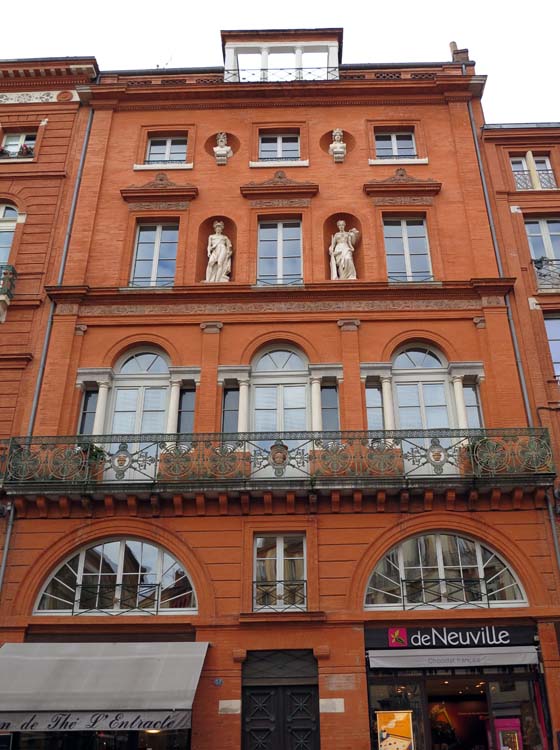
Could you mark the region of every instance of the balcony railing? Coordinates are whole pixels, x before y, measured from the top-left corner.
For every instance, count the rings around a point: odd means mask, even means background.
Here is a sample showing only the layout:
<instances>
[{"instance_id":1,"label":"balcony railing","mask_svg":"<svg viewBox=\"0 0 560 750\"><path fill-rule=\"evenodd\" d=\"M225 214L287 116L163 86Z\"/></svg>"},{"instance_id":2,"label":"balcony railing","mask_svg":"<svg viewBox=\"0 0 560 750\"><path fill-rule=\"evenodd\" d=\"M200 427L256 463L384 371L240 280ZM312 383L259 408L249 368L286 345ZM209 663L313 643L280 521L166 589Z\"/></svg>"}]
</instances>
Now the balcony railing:
<instances>
[{"instance_id":1,"label":"balcony railing","mask_svg":"<svg viewBox=\"0 0 560 750\"><path fill-rule=\"evenodd\" d=\"M401 579L401 585L402 605L405 610L430 607L448 609L466 607L470 608L474 607L489 608L491 600L488 593L486 580L477 578L446 578L444 579Z\"/></svg>"},{"instance_id":2,"label":"balcony railing","mask_svg":"<svg viewBox=\"0 0 560 750\"><path fill-rule=\"evenodd\" d=\"M34 157L34 148L29 146L22 146L16 151L10 150L6 148L0 148L0 160L7 159L29 159Z\"/></svg>"},{"instance_id":3,"label":"balcony railing","mask_svg":"<svg viewBox=\"0 0 560 750\"><path fill-rule=\"evenodd\" d=\"M306 580L282 580L280 581L253 581L253 611L257 612L270 610L275 611L307 611Z\"/></svg>"},{"instance_id":4,"label":"balcony railing","mask_svg":"<svg viewBox=\"0 0 560 750\"><path fill-rule=\"evenodd\" d=\"M535 189L531 177L530 171L526 170L521 170L513 172L516 190L531 190ZM554 173L552 170L537 170L538 179L540 185L540 189L544 190L553 189L557 189L557 185Z\"/></svg>"},{"instance_id":5,"label":"balcony railing","mask_svg":"<svg viewBox=\"0 0 560 750\"><path fill-rule=\"evenodd\" d=\"M560 260L543 257L532 261L534 267L539 289L560 289Z\"/></svg>"},{"instance_id":6,"label":"balcony railing","mask_svg":"<svg viewBox=\"0 0 560 750\"><path fill-rule=\"evenodd\" d=\"M235 83L264 83L279 82L312 81L339 80L339 71L338 67L299 67L301 68L238 69L224 70L224 82Z\"/></svg>"},{"instance_id":7,"label":"balcony railing","mask_svg":"<svg viewBox=\"0 0 560 750\"><path fill-rule=\"evenodd\" d=\"M91 491L98 487L109 490L122 485L147 490L178 487L186 489L300 486L323 488L374 486L397 487L443 483L447 486L464 483L484 483L548 485L555 474L548 431L542 427L498 430L459 430L455 429L353 432L324 432L112 435L56 437L14 437L0 449L0 466L5 472L1 483L7 491L27 493L40 490Z\"/></svg>"},{"instance_id":8,"label":"balcony railing","mask_svg":"<svg viewBox=\"0 0 560 750\"><path fill-rule=\"evenodd\" d=\"M5 295L8 299L12 299L13 297L17 275L16 269L12 265L0 264L0 296Z\"/></svg>"}]
</instances>

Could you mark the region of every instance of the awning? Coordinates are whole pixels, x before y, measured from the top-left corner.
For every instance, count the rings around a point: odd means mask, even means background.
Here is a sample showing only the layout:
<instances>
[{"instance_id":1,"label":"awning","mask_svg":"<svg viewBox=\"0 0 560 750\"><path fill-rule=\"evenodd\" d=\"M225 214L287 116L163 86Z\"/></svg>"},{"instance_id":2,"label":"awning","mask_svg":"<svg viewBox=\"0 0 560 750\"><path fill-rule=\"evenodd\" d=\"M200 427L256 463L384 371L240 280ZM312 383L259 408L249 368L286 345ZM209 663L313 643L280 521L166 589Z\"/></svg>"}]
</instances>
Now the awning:
<instances>
[{"instance_id":1,"label":"awning","mask_svg":"<svg viewBox=\"0 0 560 750\"><path fill-rule=\"evenodd\" d=\"M387 668L396 669L423 668L487 666L538 664L538 654L535 646L515 646L513 647L500 647L445 649L411 649L367 650L370 668Z\"/></svg>"},{"instance_id":2,"label":"awning","mask_svg":"<svg viewBox=\"0 0 560 750\"><path fill-rule=\"evenodd\" d=\"M0 648L0 731L56 731L178 729L190 726L191 709L207 649L209 643L188 642L150 643L68 643L6 644Z\"/></svg>"}]
</instances>

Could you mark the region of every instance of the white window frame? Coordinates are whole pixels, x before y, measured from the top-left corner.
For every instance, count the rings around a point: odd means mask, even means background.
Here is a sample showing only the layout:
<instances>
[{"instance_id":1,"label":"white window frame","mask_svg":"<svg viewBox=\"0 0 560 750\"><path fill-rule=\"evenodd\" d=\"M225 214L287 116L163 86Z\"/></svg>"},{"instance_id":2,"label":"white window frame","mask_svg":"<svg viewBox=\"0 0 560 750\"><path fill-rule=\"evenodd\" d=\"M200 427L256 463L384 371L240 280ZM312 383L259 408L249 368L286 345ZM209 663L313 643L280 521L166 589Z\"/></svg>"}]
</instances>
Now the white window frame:
<instances>
[{"instance_id":1,"label":"white window frame","mask_svg":"<svg viewBox=\"0 0 560 750\"><path fill-rule=\"evenodd\" d=\"M514 180L514 183L517 191L530 190L546 190L558 188L550 160L548 155L542 155L534 156L531 152L527 152L527 155L514 156L510 156L510 165ZM541 172L551 173L553 185L544 185L540 175ZM516 174L523 175L524 181L523 185L516 180ZM515 162L519 163L522 169L515 169ZM528 166L530 161L532 162L534 171ZM538 181L538 185L535 181L535 171Z\"/></svg>"},{"instance_id":2,"label":"white window frame","mask_svg":"<svg viewBox=\"0 0 560 750\"><path fill-rule=\"evenodd\" d=\"M257 285L265 287L270 286L299 286L303 284L303 223L301 218L286 219L278 220L268 220L264 217L259 219L257 231ZM295 224L299 224L300 257L301 277L288 283L284 282L283 230L285 224ZM260 277L259 268L261 259L260 250L260 234L261 226L267 224L276 224L276 245L277 249L276 262L276 281L271 283L265 281Z\"/></svg>"},{"instance_id":3,"label":"white window frame","mask_svg":"<svg viewBox=\"0 0 560 750\"><path fill-rule=\"evenodd\" d=\"M160 136L154 135L148 139L146 154L146 164L152 164L175 163L184 164L187 162L188 142L188 136ZM185 158L181 161L176 160L174 161L171 160L171 150L172 142L176 140L185 141ZM150 150L153 141L165 141L165 152L163 158L158 161L150 161Z\"/></svg>"},{"instance_id":4,"label":"white window frame","mask_svg":"<svg viewBox=\"0 0 560 750\"><path fill-rule=\"evenodd\" d=\"M307 571L307 542L305 533L298 532L278 534L262 532L255 532L253 544L253 579L254 583L253 592L253 609L261 611L266 610L297 610L299 611L307 609L308 598L307 583L308 578ZM281 570L283 577L284 565L284 539L293 537L301 538L303 542L303 579L293 581L293 583L304 583L304 602L300 605L294 605L284 604L284 593L283 578L269 581L263 581L259 583L276 584L276 592L277 603L274 605L267 605L263 606L257 604L256 586L259 582L257 580L257 543L259 538L276 539L276 576Z\"/></svg>"},{"instance_id":5,"label":"white window frame","mask_svg":"<svg viewBox=\"0 0 560 750\"><path fill-rule=\"evenodd\" d=\"M17 132L19 133L9 132L4 134L2 142L2 148L6 148L6 143L9 138L17 136L18 140L15 153L10 153L10 156L0 155L0 160L5 159L15 159L27 161L32 161L35 156L35 152L37 137L37 132ZM31 147L34 152L28 156L19 156L19 151L24 145L28 145L25 142L27 138L33 138L33 143Z\"/></svg>"},{"instance_id":6,"label":"white window frame","mask_svg":"<svg viewBox=\"0 0 560 750\"><path fill-rule=\"evenodd\" d=\"M388 215L383 217L383 225L386 263L388 258L387 247L385 241L385 223L390 221L393 222L400 221L401 229L401 236L403 244L403 251L406 275L406 279L389 279L390 274L387 268L387 276L390 283L428 283L434 280L431 259L431 255L426 217L422 217L422 222L424 229L429 272L425 278L417 280L413 278L411 263L411 255L409 247L409 240L407 228L408 221L418 221L420 217L406 217L390 216Z\"/></svg>"},{"instance_id":7,"label":"white window frame","mask_svg":"<svg viewBox=\"0 0 560 750\"><path fill-rule=\"evenodd\" d=\"M449 531L439 531L435 530L418 536L405 539L386 553L381 560L377 563L368 579L364 600L364 610L399 610L454 609L458 607L471 609L481 607L500 608L528 606L528 600L521 582L513 569L496 551L477 540ZM421 603L407 600L406 593L406 588L401 588L401 599L393 604L367 604L367 597L370 587L370 582L378 567L396 547L400 584L407 579L407 571L414 570L419 570L421 582L430 578L424 579L422 572L424 568L420 559L420 566L416 568L412 567L405 568L403 552L404 543L423 536L436 536L436 559L440 584L441 600ZM463 565L444 567L443 552L441 539L442 535L468 540L475 545L478 575L481 585L481 600L471 602L443 601L447 596L447 591L445 585L445 580L463 580ZM486 584L490 582L493 578L486 580L484 574L484 565L482 557L482 545L494 555L511 575L522 594L522 599L508 599L498 600L482 598L487 595ZM454 577L448 573L455 570L461 574Z\"/></svg>"},{"instance_id":8,"label":"white window frame","mask_svg":"<svg viewBox=\"0 0 560 750\"><path fill-rule=\"evenodd\" d=\"M301 159L301 132L278 132L260 131L258 137L258 150L257 161L250 161L248 166L257 168L262 167L309 166L309 159ZM287 157L283 156L282 142L284 138L293 138L297 138L298 146L298 157ZM268 158L261 156L261 146L263 138L276 138L276 158Z\"/></svg>"},{"instance_id":9,"label":"white window frame","mask_svg":"<svg viewBox=\"0 0 560 750\"><path fill-rule=\"evenodd\" d=\"M186 612L197 613L197 597L191 576L185 566L168 550L153 541L134 537L116 537L103 539L90 543L69 555L48 577L37 599L34 609L34 615L47 616L77 614L84 612L95 615L113 614L128 614L135 616L146 614L152 614L157 608L157 613L167 616ZM124 573L124 560L127 542L136 542L149 545L155 548L158 554L155 571L151 573L155 579L154 584L159 586L158 606L151 608L132 608L115 606L116 601L121 599ZM118 562L116 574L114 606L101 609L88 610L80 609L80 600L82 588L86 554L89 549L115 542L119 544ZM191 588L194 607L161 607L161 600L164 557L167 553L183 570ZM78 566L76 577L76 588L73 598L74 605L73 609L39 609L41 599L45 594L50 583L71 559L79 555ZM102 586L103 574L99 574L99 579Z\"/></svg>"},{"instance_id":10,"label":"white window frame","mask_svg":"<svg viewBox=\"0 0 560 750\"><path fill-rule=\"evenodd\" d=\"M551 233L548 224L551 221L560 222L560 217L535 218L525 217L525 223L526 232L528 224L538 224L539 230L539 235L542 239L546 258L552 260L560 260L560 257L555 256L551 237ZM539 260L533 253L532 247L529 237L537 235L530 235L527 231L528 242L532 259Z\"/></svg>"},{"instance_id":11,"label":"white window frame","mask_svg":"<svg viewBox=\"0 0 560 750\"><path fill-rule=\"evenodd\" d=\"M179 245L179 238L177 242L175 260L175 270L173 279L170 284L162 284L157 282L157 270L159 259L162 232L164 228L171 227L176 227L179 234L179 222L168 221L155 224L148 222L139 223L136 228L134 253L133 257L130 281L130 286L136 288L173 288L175 281L175 276L177 268L177 253ZM136 285L134 273L136 265L141 228L152 227L156 227L156 236L153 248L152 267L149 281L151 283L144 285Z\"/></svg>"},{"instance_id":12,"label":"white window frame","mask_svg":"<svg viewBox=\"0 0 560 750\"><path fill-rule=\"evenodd\" d=\"M10 256L12 249L19 216L16 207L11 204L0 203L0 229L4 232L11 233L12 235L8 249L8 253L6 259L0 259L0 265L5 265L9 263ZM6 209L8 208L13 210L16 212L16 216L7 218L5 217Z\"/></svg>"},{"instance_id":13,"label":"white window frame","mask_svg":"<svg viewBox=\"0 0 560 750\"><path fill-rule=\"evenodd\" d=\"M377 136L385 136L390 138L391 146L391 156L386 158L403 159L416 159L417 155L417 150L414 129L409 130L393 131L386 131L374 130L374 136L376 152L376 158L385 160L384 157L378 155L377 150ZM399 153L399 147L398 136L406 135L411 137L414 151L412 155L408 154L404 155Z\"/></svg>"},{"instance_id":14,"label":"white window frame","mask_svg":"<svg viewBox=\"0 0 560 750\"><path fill-rule=\"evenodd\" d=\"M274 370L256 371L254 368L251 376L250 409L250 421L251 431L256 432L255 424L256 406L255 390L260 387L276 387L276 407L277 423L281 423L274 432L285 432L283 425L284 409L284 394L283 390L285 386L303 386L305 390L305 407L306 417L305 432L311 429L311 402L309 369L299 370ZM283 348L278 345L259 352L257 361L270 352L279 351L289 351L304 359L302 353L288 347Z\"/></svg>"},{"instance_id":15,"label":"white window frame","mask_svg":"<svg viewBox=\"0 0 560 750\"><path fill-rule=\"evenodd\" d=\"M560 318L556 317L552 315L544 318L545 329L549 348L550 359L552 363L554 372L554 376L558 383L560 381L560 360L555 360L553 355L551 346L551 342L560 342ZM550 321L557 321L559 328L559 335L557 339L550 336L551 332L547 323Z\"/></svg>"}]
</instances>

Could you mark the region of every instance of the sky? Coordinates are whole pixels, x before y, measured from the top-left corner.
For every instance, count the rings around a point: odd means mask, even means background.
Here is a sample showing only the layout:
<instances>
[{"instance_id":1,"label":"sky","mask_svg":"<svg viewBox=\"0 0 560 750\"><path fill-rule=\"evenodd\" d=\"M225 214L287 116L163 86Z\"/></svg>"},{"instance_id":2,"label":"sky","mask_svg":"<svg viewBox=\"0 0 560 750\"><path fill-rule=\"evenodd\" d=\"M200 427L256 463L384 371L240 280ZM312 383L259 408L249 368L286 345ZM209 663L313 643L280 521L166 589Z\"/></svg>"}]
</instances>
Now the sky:
<instances>
[{"instance_id":1,"label":"sky","mask_svg":"<svg viewBox=\"0 0 560 750\"><path fill-rule=\"evenodd\" d=\"M560 89L558 85L560 0L472 0L468 3L457 0L297 0L201 0L166 0L158 3L153 0L98 0L85 4L70 0L28 0L23 11L12 16L9 33L3 33L0 42L1 59L93 55L103 70L166 67L203 67L223 64L220 36L221 29L252 29L342 27L344 31L343 63L370 63L444 61L450 59L449 42L456 41L460 48L467 47L477 64L477 73L488 76L483 105L487 122L560 122Z\"/></svg>"}]
</instances>

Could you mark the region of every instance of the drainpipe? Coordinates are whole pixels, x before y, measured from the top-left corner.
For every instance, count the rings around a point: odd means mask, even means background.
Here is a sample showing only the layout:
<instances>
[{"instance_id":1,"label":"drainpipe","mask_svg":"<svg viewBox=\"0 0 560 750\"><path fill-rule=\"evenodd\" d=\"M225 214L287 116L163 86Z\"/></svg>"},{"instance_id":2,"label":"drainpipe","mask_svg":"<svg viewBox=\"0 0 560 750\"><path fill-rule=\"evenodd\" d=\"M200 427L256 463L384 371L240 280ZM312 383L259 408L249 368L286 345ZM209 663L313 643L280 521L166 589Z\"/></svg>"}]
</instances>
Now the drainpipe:
<instances>
[{"instance_id":1,"label":"drainpipe","mask_svg":"<svg viewBox=\"0 0 560 750\"><path fill-rule=\"evenodd\" d=\"M72 198L68 222L64 241L61 262L57 282L58 286L62 284L67 258L83 171L92 124L94 111L90 109L87 122ZM41 354L28 427L27 435L32 436L44 373L46 360L49 346L55 309L55 303L51 300L44 341ZM15 519L15 507L12 502L4 506L9 512L8 522L0 569L0 597L1 597L11 535Z\"/></svg>"},{"instance_id":2,"label":"drainpipe","mask_svg":"<svg viewBox=\"0 0 560 750\"><path fill-rule=\"evenodd\" d=\"M489 194L481 153L478 141L476 125L471 100L467 104L475 149L484 197L486 210L489 222L494 252L500 278L504 277L503 268ZM525 411L529 427L533 427L534 423L531 412L526 379L521 359L519 345L511 308L509 293L505 297L508 322L513 344L516 363L521 385ZM547 491L547 502L557 565L560 571L560 545L558 537L558 531L555 520L553 507L550 495ZM462 74L466 76L466 65L462 64ZM540 413L537 411L538 416L540 424Z\"/></svg>"}]
</instances>

